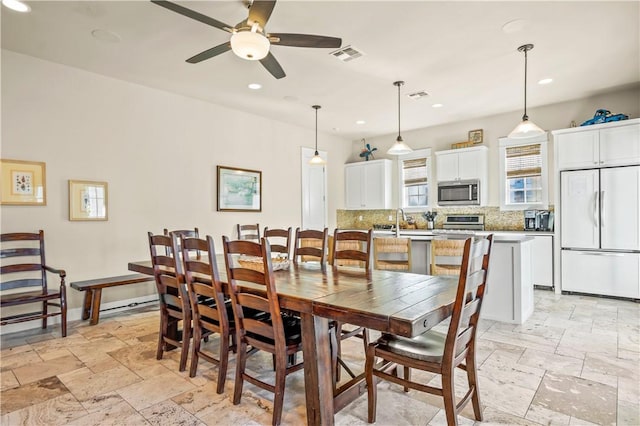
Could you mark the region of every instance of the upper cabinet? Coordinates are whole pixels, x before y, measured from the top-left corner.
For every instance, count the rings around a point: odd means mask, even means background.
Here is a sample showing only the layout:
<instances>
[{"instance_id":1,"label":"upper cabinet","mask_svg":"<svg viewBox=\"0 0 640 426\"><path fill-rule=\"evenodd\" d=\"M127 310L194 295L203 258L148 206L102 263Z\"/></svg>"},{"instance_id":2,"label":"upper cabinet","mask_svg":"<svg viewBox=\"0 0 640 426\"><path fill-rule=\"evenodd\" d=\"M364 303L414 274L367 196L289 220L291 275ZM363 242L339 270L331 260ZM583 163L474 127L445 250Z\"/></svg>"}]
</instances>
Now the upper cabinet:
<instances>
[{"instance_id":1,"label":"upper cabinet","mask_svg":"<svg viewBox=\"0 0 640 426\"><path fill-rule=\"evenodd\" d=\"M557 152L557 166L559 170L592 168L627 165L640 163L640 119L622 121L589 126L572 128L553 131Z\"/></svg>"},{"instance_id":2,"label":"upper cabinet","mask_svg":"<svg viewBox=\"0 0 640 426\"><path fill-rule=\"evenodd\" d=\"M436 152L436 164L437 182L473 179L482 179L486 178L487 170L488 148L485 146L474 147L450 150Z\"/></svg>"},{"instance_id":3,"label":"upper cabinet","mask_svg":"<svg viewBox=\"0 0 640 426\"><path fill-rule=\"evenodd\" d=\"M391 174L392 164L391 160L385 159L364 162L345 164L345 183L346 209L387 209L391 208Z\"/></svg>"}]
</instances>

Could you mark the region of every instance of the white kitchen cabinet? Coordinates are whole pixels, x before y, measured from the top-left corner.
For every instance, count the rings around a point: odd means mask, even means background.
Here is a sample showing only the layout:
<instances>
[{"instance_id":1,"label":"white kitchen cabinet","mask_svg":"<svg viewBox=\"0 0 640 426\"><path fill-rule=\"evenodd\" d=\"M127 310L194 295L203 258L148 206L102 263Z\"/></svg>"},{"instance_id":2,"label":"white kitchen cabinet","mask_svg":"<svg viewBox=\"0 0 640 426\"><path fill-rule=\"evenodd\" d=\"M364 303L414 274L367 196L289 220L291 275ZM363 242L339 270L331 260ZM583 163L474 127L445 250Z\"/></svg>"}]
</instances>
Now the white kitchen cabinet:
<instances>
[{"instance_id":1,"label":"white kitchen cabinet","mask_svg":"<svg viewBox=\"0 0 640 426\"><path fill-rule=\"evenodd\" d=\"M417 240L413 239L411 242L411 272L421 274L429 274L430 254L430 249L431 241L427 240Z\"/></svg>"},{"instance_id":2,"label":"white kitchen cabinet","mask_svg":"<svg viewBox=\"0 0 640 426\"><path fill-rule=\"evenodd\" d=\"M533 285L551 288L554 287L553 276L553 235L541 235L539 236L533 236L533 240L531 244L532 280Z\"/></svg>"},{"instance_id":3,"label":"white kitchen cabinet","mask_svg":"<svg viewBox=\"0 0 640 426\"><path fill-rule=\"evenodd\" d=\"M474 179L485 179L487 170L488 148L484 146L442 151L436 152L436 165L437 181L450 181Z\"/></svg>"},{"instance_id":4,"label":"white kitchen cabinet","mask_svg":"<svg viewBox=\"0 0 640 426\"><path fill-rule=\"evenodd\" d=\"M345 165L345 185L346 209L387 209L391 208L391 170L392 164L391 160L384 159L357 163L350 163Z\"/></svg>"},{"instance_id":5,"label":"white kitchen cabinet","mask_svg":"<svg viewBox=\"0 0 640 426\"><path fill-rule=\"evenodd\" d=\"M640 295L640 253L625 253L593 251L562 250L562 290L638 299Z\"/></svg>"},{"instance_id":6,"label":"white kitchen cabinet","mask_svg":"<svg viewBox=\"0 0 640 426\"><path fill-rule=\"evenodd\" d=\"M552 131L557 149L557 160L558 170L579 169L636 164L640 163L640 119L622 121L590 126Z\"/></svg>"}]
</instances>

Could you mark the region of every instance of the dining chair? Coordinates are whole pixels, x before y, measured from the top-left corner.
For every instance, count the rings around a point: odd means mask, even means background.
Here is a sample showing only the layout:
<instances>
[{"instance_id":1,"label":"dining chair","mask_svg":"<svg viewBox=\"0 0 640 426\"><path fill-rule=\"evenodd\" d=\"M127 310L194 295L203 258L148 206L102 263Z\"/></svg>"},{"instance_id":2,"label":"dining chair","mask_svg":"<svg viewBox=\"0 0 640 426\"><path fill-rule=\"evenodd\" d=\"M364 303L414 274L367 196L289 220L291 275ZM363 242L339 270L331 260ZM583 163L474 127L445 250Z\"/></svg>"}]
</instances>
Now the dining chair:
<instances>
[{"instance_id":1,"label":"dining chair","mask_svg":"<svg viewBox=\"0 0 640 426\"><path fill-rule=\"evenodd\" d=\"M189 229L179 230L171 230L171 231L166 228L164 228L163 233L165 236L170 236L171 233L176 234L177 238L178 244L180 244L180 237L185 236L183 237L192 238L199 238L199 231L197 227L196 226L193 230ZM180 250L180 245L178 247Z\"/></svg>"},{"instance_id":2,"label":"dining chair","mask_svg":"<svg viewBox=\"0 0 640 426\"><path fill-rule=\"evenodd\" d=\"M223 394L228 365L229 351L236 352L236 331L232 308L230 300L225 300L224 290L219 275L214 244L212 237L208 236L204 239L186 237L181 236L181 250L185 279L192 313L193 333L193 341L189 377L195 377L200 357L218 366L217 393ZM202 349L202 339L215 333L219 334L219 341L217 359L213 353ZM201 253L202 257L194 254Z\"/></svg>"},{"instance_id":3,"label":"dining chair","mask_svg":"<svg viewBox=\"0 0 640 426\"><path fill-rule=\"evenodd\" d=\"M457 415L471 399L476 420L482 421L482 415L478 385L476 359L476 335L483 297L484 297L493 236L489 235L486 239L477 239L470 238L465 241L461 271L459 275L456 294L448 329L446 334L431 330L413 338L408 338L385 333L376 341L369 344L367 348L365 369L368 395L368 422L373 423L376 419L377 391L377 377L403 386L406 393L411 389L443 396L447 425L457 425ZM440 375L442 380L441 388L411 380L411 367ZM456 402L454 375L456 367L466 371L469 389L459 402ZM404 370L404 377L399 377L397 370L402 366Z\"/></svg>"},{"instance_id":4,"label":"dining chair","mask_svg":"<svg viewBox=\"0 0 640 426\"><path fill-rule=\"evenodd\" d=\"M238 240L249 240L257 242L261 241L260 240L260 231L259 224L249 224L245 225L237 224L236 226L237 230L237 234Z\"/></svg>"},{"instance_id":5,"label":"dining chair","mask_svg":"<svg viewBox=\"0 0 640 426\"><path fill-rule=\"evenodd\" d=\"M318 261L321 265L325 264L327 256L328 236L328 229L325 227L323 231L315 230L302 230L298 227L295 232L293 259L294 263L309 261Z\"/></svg>"},{"instance_id":6,"label":"dining chair","mask_svg":"<svg viewBox=\"0 0 640 426\"><path fill-rule=\"evenodd\" d=\"M374 239L374 269L382 270L411 271L411 238L382 237Z\"/></svg>"},{"instance_id":7,"label":"dining chair","mask_svg":"<svg viewBox=\"0 0 640 426\"><path fill-rule=\"evenodd\" d=\"M40 230L36 233L4 233L0 235L0 257L2 264L0 271L0 310L4 311L0 321L0 325L12 324L22 322L41 319L43 329L47 328L48 318L59 315L61 319L61 337L67 337L67 311L65 278L66 272L46 264L44 240L44 231ZM39 308L27 308L32 311L4 315L12 309L6 307L20 305L39 305ZM54 290L48 287L47 278L50 273L59 281L59 288ZM59 308L54 311L49 311L50 305Z\"/></svg>"},{"instance_id":8,"label":"dining chair","mask_svg":"<svg viewBox=\"0 0 640 426\"><path fill-rule=\"evenodd\" d=\"M335 229L333 237L332 264L334 267L345 266L361 267L367 273L371 271L372 264L371 259L372 255L371 250L372 246L373 230L363 231L342 231ZM334 324L336 338L335 353L331 353L337 362L335 374L336 381L340 381L342 366L353 379L355 375L343 361L341 355L341 342L352 337L357 337L363 339L365 350L369 342L369 333L367 329L363 327L357 327L349 329L345 329L343 323L336 321Z\"/></svg>"},{"instance_id":9,"label":"dining chair","mask_svg":"<svg viewBox=\"0 0 640 426\"><path fill-rule=\"evenodd\" d=\"M148 236L152 267L159 297L160 311L160 325L156 358L161 360L164 352L173 346L182 348L179 363L179 371L184 371L186 367L190 341L192 325L191 311L189 303L189 298L184 279L184 275L181 261L177 261L171 253L179 253L177 238L175 234L171 236L163 235L154 235L149 231ZM182 322L182 329L178 330L178 322Z\"/></svg>"},{"instance_id":10,"label":"dining chair","mask_svg":"<svg viewBox=\"0 0 640 426\"><path fill-rule=\"evenodd\" d=\"M270 229L266 226L264 229L263 237L269 241L271 249L272 254L275 253L279 256L284 255L288 260L290 257L290 250L291 232L292 228L290 227L287 229Z\"/></svg>"},{"instance_id":11,"label":"dining chair","mask_svg":"<svg viewBox=\"0 0 640 426\"><path fill-rule=\"evenodd\" d=\"M274 406L272 424L280 424L284 399L285 381L288 374L300 370L304 363L289 364L292 355L302 351L301 324L298 318L290 316L283 317L279 304L269 242L263 237L259 243L248 241L231 241L224 235L223 243L228 282L236 324L238 349L237 354L235 384L233 402L236 405L240 403L244 380L256 386L274 393ZM251 374L246 368L247 346L273 354L275 363L275 384L268 383ZM262 268L248 268L237 260L237 256L248 256L262 260ZM253 312L260 311L268 314L262 317L245 315L247 311ZM263 289L263 294L258 294L254 288L243 286L243 282Z\"/></svg>"},{"instance_id":12,"label":"dining chair","mask_svg":"<svg viewBox=\"0 0 640 426\"><path fill-rule=\"evenodd\" d=\"M459 275L461 268L465 242L468 237L464 238L450 238L438 236L431 241L431 248L430 275Z\"/></svg>"}]
</instances>

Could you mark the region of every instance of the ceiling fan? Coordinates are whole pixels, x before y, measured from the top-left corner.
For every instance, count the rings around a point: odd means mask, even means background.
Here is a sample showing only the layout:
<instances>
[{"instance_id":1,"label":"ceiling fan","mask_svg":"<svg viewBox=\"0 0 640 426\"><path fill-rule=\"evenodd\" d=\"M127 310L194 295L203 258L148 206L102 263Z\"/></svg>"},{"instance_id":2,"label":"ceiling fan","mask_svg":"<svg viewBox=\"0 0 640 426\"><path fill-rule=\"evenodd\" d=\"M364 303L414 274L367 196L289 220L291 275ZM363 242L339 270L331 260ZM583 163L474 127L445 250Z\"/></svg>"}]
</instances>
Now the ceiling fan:
<instances>
[{"instance_id":1,"label":"ceiling fan","mask_svg":"<svg viewBox=\"0 0 640 426\"><path fill-rule=\"evenodd\" d=\"M284 78L286 74L278 62L269 50L271 44L284 46L318 48L339 48L343 41L339 38L306 34L282 33L266 33L265 28L277 1L255 0L250 5L248 18L233 26L229 25L195 11L172 2L151 0L155 4L182 15L200 22L231 33L230 41L208 49L186 60L189 63L198 63L231 50L238 56L247 60L257 60L277 79Z\"/></svg>"}]
</instances>

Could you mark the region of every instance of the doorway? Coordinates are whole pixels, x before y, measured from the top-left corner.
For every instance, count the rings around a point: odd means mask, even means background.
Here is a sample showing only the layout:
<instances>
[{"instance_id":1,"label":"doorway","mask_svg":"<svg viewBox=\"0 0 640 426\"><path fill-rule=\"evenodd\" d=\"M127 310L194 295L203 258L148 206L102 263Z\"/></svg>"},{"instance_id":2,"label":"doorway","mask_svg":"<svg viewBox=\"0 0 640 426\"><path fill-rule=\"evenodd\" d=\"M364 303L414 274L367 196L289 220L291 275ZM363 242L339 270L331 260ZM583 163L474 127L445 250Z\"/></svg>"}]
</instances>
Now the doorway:
<instances>
[{"instance_id":1,"label":"doorway","mask_svg":"<svg viewBox=\"0 0 640 426\"><path fill-rule=\"evenodd\" d=\"M301 149L302 209L302 229L310 229L323 230L327 225L327 190L326 165L317 166L308 164L310 160L314 155L314 150L309 148L302 147ZM327 162L327 153L324 151L318 151L322 158Z\"/></svg>"}]
</instances>

